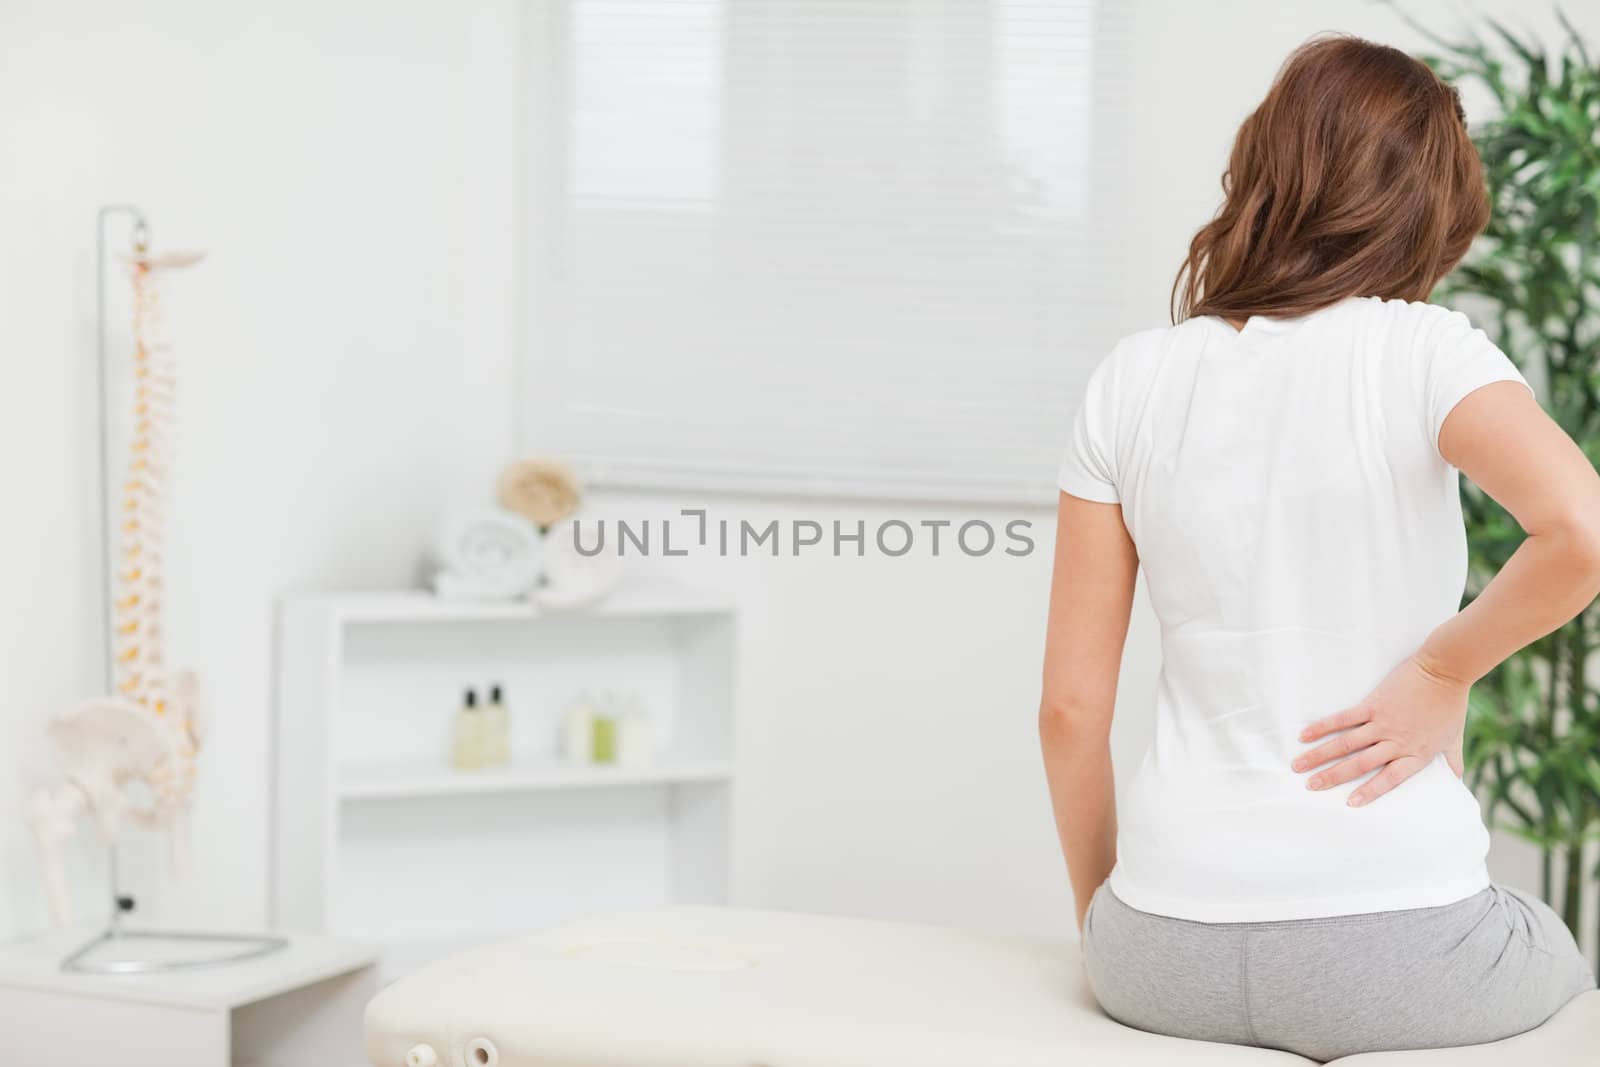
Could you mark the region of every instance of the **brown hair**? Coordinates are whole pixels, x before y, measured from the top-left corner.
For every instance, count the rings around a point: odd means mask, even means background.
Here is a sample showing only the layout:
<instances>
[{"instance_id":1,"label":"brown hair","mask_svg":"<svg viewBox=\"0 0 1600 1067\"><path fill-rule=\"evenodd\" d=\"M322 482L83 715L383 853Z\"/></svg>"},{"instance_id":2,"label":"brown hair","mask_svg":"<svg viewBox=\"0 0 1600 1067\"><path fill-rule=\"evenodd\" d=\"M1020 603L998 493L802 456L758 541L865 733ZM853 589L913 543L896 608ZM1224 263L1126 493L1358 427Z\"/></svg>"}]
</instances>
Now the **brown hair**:
<instances>
[{"instance_id":1,"label":"brown hair","mask_svg":"<svg viewBox=\"0 0 1600 1067\"><path fill-rule=\"evenodd\" d=\"M1216 217L1196 234L1172 290L1173 320L1208 314L1240 320L1256 314L1292 318L1355 295L1420 300L1459 262L1490 216L1480 159L1468 136L1458 94L1423 63L1397 49L1346 36L1315 38L1289 56L1262 104L1240 126L1222 182L1224 201Z\"/></svg>"}]
</instances>

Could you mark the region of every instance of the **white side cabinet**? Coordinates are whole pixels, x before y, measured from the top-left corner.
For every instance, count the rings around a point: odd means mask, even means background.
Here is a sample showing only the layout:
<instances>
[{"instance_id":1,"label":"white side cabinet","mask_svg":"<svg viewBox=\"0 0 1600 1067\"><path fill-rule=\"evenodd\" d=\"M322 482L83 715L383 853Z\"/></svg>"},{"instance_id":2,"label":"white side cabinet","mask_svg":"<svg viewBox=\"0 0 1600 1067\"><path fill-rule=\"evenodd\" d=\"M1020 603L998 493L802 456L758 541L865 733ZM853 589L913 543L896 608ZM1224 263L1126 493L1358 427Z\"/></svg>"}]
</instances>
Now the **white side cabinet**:
<instances>
[{"instance_id":1,"label":"white side cabinet","mask_svg":"<svg viewBox=\"0 0 1600 1067\"><path fill-rule=\"evenodd\" d=\"M444 601L424 592L306 595L284 601L279 622L275 792L274 918L278 925L376 942L385 947L385 973L396 974L447 951L594 911L669 903L723 903L729 890L731 807L735 778L734 648L737 618L728 600L671 587L624 588L593 609L546 613L527 604ZM598 701L607 693L633 698L650 721L656 755L643 765L577 765L564 760L560 740L565 713L583 693ZM450 736L466 688L484 692L500 684L510 711L513 759L503 768L459 772L449 765Z\"/></svg>"},{"instance_id":2,"label":"white side cabinet","mask_svg":"<svg viewBox=\"0 0 1600 1067\"><path fill-rule=\"evenodd\" d=\"M359 1067L367 1062L362 1050L362 1019L366 1004L379 989L374 951L364 946L309 936L294 936L284 949L258 958L219 966L142 975L88 975L62 972L61 960L97 932L85 927L54 931L0 945L0 1064L65 1067ZM150 943L161 950L194 951L182 945Z\"/></svg>"}]
</instances>

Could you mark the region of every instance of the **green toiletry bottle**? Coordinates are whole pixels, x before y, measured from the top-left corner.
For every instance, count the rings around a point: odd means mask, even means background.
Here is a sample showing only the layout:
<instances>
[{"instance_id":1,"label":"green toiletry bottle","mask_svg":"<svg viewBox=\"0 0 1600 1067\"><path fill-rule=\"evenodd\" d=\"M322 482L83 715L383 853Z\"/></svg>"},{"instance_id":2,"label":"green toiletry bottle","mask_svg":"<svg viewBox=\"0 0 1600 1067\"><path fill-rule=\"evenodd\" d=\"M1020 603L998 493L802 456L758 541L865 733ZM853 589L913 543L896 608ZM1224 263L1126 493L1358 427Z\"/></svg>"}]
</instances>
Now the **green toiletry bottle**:
<instances>
[{"instance_id":1,"label":"green toiletry bottle","mask_svg":"<svg viewBox=\"0 0 1600 1067\"><path fill-rule=\"evenodd\" d=\"M618 748L618 725L616 701L614 695L608 692L602 698L600 706L595 710L591 727L591 757L593 762L599 764L609 764L617 762Z\"/></svg>"},{"instance_id":2,"label":"green toiletry bottle","mask_svg":"<svg viewBox=\"0 0 1600 1067\"><path fill-rule=\"evenodd\" d=\"M593 762L599 764L610 764L617 761L617 720L609 714L595 715L592 721L592 754Z\"/></svg>"}]
</instances>

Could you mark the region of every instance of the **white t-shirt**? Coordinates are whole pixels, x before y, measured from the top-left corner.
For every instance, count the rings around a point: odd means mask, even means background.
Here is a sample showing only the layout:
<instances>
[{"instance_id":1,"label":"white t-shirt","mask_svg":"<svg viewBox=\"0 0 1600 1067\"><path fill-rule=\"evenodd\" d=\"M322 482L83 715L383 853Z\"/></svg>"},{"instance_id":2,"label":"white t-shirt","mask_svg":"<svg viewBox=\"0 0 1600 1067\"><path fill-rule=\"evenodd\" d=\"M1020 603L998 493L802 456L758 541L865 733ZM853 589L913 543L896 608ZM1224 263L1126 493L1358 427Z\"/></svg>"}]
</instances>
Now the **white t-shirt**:
<instances>
[{"instance_id":1,"label":"white t-shirt","mask_svg":"<svg viewBox=\"0 0 1600 1067\"><path fill-rule=\"evenodd\" d=\"M1448 904L1485 888L1488 838L1477 802L1440 757L1379 800L1355 809L1344 802L1357 782L1313 793L1289 763L1308 747L1296 738L1305 725L1357 702L1461 605L1467 561L1457 470L1441 457L1436 443L1445 416L1468 393L1495 380L1526 381L1506 356L1461 314L1423 303L1355 297L1298 318L1249 320L1242 332L1211 316L1125 338L1093 372L1058 477L1062 491L1091 501L1118 502L1145 572L1149 598L1160 623L1162 655L1153 743L1122 797L1112 890L1131 907L1206 923L1295 919Z\"/></svg>"}]
</instances>

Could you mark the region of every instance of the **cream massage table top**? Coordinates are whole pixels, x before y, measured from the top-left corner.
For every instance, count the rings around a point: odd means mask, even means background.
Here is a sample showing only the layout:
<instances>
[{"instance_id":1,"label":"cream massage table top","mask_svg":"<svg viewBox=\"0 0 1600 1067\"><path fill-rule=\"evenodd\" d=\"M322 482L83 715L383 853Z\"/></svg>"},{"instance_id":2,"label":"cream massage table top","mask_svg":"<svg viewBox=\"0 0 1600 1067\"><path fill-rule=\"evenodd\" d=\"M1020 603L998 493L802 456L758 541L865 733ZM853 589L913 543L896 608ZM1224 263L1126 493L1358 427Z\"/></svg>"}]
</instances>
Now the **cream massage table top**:
<instances>
[{"instance_id":1,"label":"cream massage table top","mask_svg":"<svg viewBox=\"0 0 1600 1067\"><path fill-rule=\"evenodd\" d=\"M813 915L716 908L673 908L590 918L443 959L388 987L367 1008L367 1055L377 1067L1101 1067L1302 1066L1312 1061L1284 1052L1174 1039L1133 1030L1104 1017L1088 992L1074 942ZM1360 1055L1336 1061L1342 1067L1600 1067L1600 991L1582 995L1539 1030L1490 1045L1447 1050Z\"/></svg>"}]
</instances>

